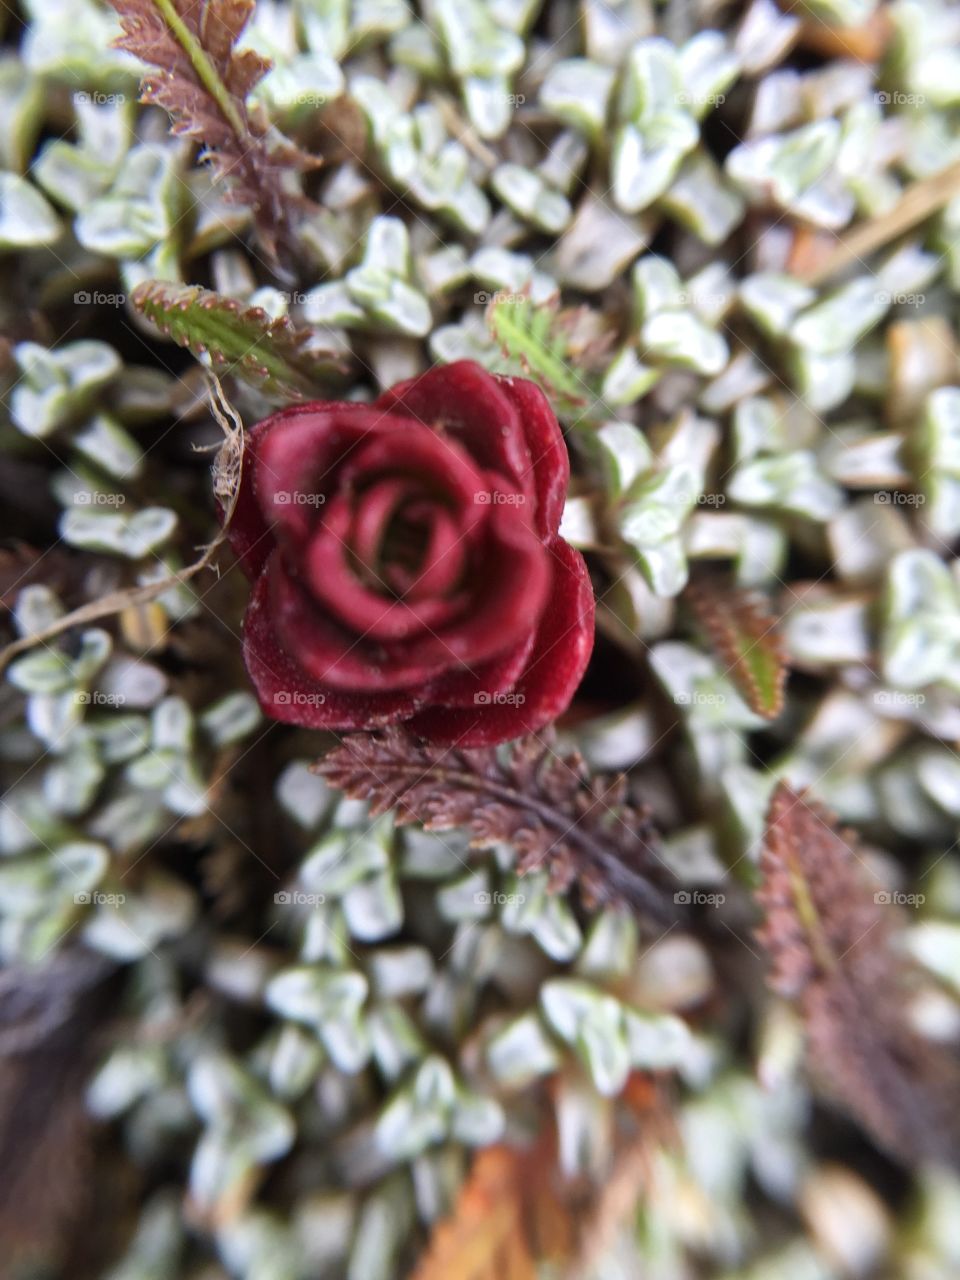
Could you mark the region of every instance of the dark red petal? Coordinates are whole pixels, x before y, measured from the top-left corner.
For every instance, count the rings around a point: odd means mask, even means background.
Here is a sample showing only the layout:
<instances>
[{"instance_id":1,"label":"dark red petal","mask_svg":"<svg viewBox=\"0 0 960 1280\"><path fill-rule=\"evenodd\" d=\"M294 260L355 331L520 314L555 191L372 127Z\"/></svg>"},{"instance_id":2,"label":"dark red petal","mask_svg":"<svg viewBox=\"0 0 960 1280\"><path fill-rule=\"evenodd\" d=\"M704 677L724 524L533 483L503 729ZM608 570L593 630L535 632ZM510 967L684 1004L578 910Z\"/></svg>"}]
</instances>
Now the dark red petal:
<instances>
[{"instance_id":1,"label":"dark red petal","mask_svg":"<svg viewBox=\"0 0 960 1280\"><path fill-rule=\"evenodd\" d=\"M469 605L463 617L442 630L429 632L410 641L401 642L390 651L398 657L408 654L411 661L415 654L424 663L433 660L447 668L476 669L480 663L513 649L536 624L548 596L550 580L550 556L514 508L490 506L485 525L486 541L479 549L475 582L468 583Z\"/></svg>"},{"instance_id":2,"label":"dark red petal","mask_svg":"<svg viewBox=\"0 0 960 1280\"><path fill-rule=\"evenodd\" d=\"M464 360L433 368L419 376L396 386L379 397L375 404L380 408L414 417L435 430L447 433L459 442L482 468L498 472L512 480L534 496L531 473L532 459L513 398L497 379L473 361Z\"/></svg>"},{"instance_id":3,"label":"dark red petal","mask_svg":"<svg viewBox=\"0 0 960 1280\"><path fill-rule=\"evenodd\" d=\"M373 439L410 432L419 433L422 429L416 422L390 416L366 404L315 405L310 413L301 412L279 421L257 441L253 467L254 490L264 519L273 526L277 536L290 545L300 545L307 539L325 502L339 487L342 469L362 447Z\"/></svg>"},{"instance_id":4,"label":"dark red petal","mask_svg":"<svg viewBox=\"0 0 960 1280\"><path fill-rule=\"evenodd\" d=\"M569 456L556 415L542 390L530 380L510 377L497 377L498 384L514 401L532 460L533 486L537 496L536 525L541 537L548 538L556 534L561 520L569 483Z\"/></svg>"},{"instance_id":5,"label":"dark red petal","mask_svg":"<svg viewBox=\"0 0 960 1280\"><path fill-rule=\"evenodd\" d=\"M311 679L327 687L368 692L410 689L424 684L447 669L455 661L447 650L425 652L420 639L383 645L339 624L324 606L312 599L305 588L290 575L277 552L264 570L270 589L268 606L279 643Z\"/></svg>"},{"instance_id":6,"label":"dark red petal","mask_svg":"<svg viewBox=\"0 0 960 1280\"><path fill-rule=\"evenodd\" d=\"M376 582L369 585L360 578L351 563L347 541L353 514L345 498L339 496L331 503L322 523L315 531L301 561L304 580L314 597L324 606L332 617L366 641L396 641L448 625L464 610L467 596L435 597L418 603L389 597L378 590Z\"/></svg>"},{"instance_id":7,"label":"dark red petal","mask_svg":"<svg viewBox=\"0 0 960 1280\"><path fill-rule=\"evenodd\" d=\"M410 718L407 727L435 744L468 747L489 746L536 731L559 716L569 704L587 666L592 649L594 633L594 597L583 556L559 538L548 549L553 572L552 592L542 615L530 663L507 696L517 695L516 701L491 701L485 705L466 708L430 707Z\"/></svg>"},{"instance_id":8,"label":"dark red petal","mask_svg":"<svg viewBox=\"0 0 960 1280\"><path fill-rule=\"evenodd\" d=\"M392 476L376 482L355 499L349 536L350 548L359 561L374 570L380 560L381 548L391 520L401 505L416 491L415 482L410 477Z\"/></svg>"},{"instance_id":9,"label":"dark red petal","mask_svg":"<svg viewBox=\"0 0 960 1280\"><path fill-rule=\"evenodd\" d=\"M340 478L343 484L362 484L380 476L413 475L419 487L432 496L447 500L472 523L479 522L483 513L477 510L479 496L485 488L481 473L470 456L453 441L419 425L409 424L401 437L376 435L361 444L345 461Z\"/></svg>"},{"instance_id":10,"label":"dark red petal","mask_svg":"<svg viewBox=\"0 0 960 1280\"><path fill-rule=\"evenodd\" d=\"M536 632L533 628L510 650L474 667L453 670L431 682L427 689L429 703L445 707L474 707L478 705L477 695L490 695L508 692L526 667L535 642Z\"/></svg>"},{"instance_id":11,"label":"dark red petal","mask_svg":"<svg viewBox=\"0 0 960 1280\"><path fill-rule=\"evenodd\" d=\"M240 486L233 517L227 532L229 541L247 576L254 579L260 574L275 545L270 523L264 518L256 497L254 478L257 451L266 436L279 425L305 413L315 412L316 405L296 405L273 415L255 426L246 436ZM222 521L224 508L220 504L218 513Z\"/></svg>"},{"instance_id":12,"label":"dark red petal","mask_svg":"<svg viewBox=\"0 0 960 1280\"><path fill-rule=\"evenodd\" d=\"M335 689L312 679L277 643L267 578L264 574L255 585L244 621L244 656L248 672L264 712L274 719L315 729L357 730L381 727L406 718L424 703L418 694L404 692L356 693Z\"/></svg>"},{"instance_id":13,"label":"dark red petal","mask_svg":"<svg viewBox=\"0 0 960 1280\"><path fill-rule=\"evenodd\" d=\"M410 603L442 595L456 587L463 577L467 552L471 543L468 535L449 512L437 507L430 513L428 543L418 570L409 574L409 581L405 586L405 597Z\"/></svg>"},{"instance_id":14,"label":"dark red petal","mask_svg":"<svg viewBox=\"0 0 960 1280\"><path fill-rule=\"evenodd\" d=\"M437 502L417 497L416 482L408 477L394 476L376 483L357 497L347 541L354 556L373 573L383 572L392 587L410 602L444 594L456 586L463 575L465 558L470 546L469 529L465 530L451 512ZM377 570L391 519L402 506L406 517L421 524L425 531L427 543L418 569L404 569L396 565Z\"/></svg>"}]
</instances>

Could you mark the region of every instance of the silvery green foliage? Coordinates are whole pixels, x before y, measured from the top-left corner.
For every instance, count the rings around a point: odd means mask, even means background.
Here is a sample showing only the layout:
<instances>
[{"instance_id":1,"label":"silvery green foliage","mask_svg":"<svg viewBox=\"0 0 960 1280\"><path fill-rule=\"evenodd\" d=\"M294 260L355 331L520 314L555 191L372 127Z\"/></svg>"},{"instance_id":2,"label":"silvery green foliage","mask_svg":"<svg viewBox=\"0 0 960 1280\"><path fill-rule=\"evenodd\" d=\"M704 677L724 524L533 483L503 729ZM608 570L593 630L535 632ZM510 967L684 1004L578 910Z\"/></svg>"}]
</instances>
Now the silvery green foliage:
<instances>
[{"instance_id":1,"label":"silvery green foliage","mask_svg":"<svg viewBox=\"0 0 960 1280\"><path fill-rule=\"evenodd\" d=\"M211 528L204 456L184 481L196 386L129 360L152 360L124 298L141 279L200 280L301 323L331 326L358 360L357 395L365 397L435 361L474 358L496 372L517 372L484 318L497 294L522 296L584 326L565 356L584 397L564 418L577 475L563 531L592 554L604 627L644 674L629 702L564 729L596 769L637 769L668 829L662 857L721 927L750 940L735 897L750 876L774 779L805 786L887 847L907 840L922 895L903 943L932 979L917 995L916 1019L937 1039L956 1038L960 992L960 871L951 847L960 810L960 586L952 551L960 526L955 298L960 286L960 196L889 248L816 287L797 277L803 242L889 210L907 185L960 157L955 118L960 82L955 13L937 0L898 0L883 10L891 39L878 60L790 53L811 19L857 28L874 12L866 0L818 0L805 11L758 0L691 25L679 9L638 0L448 0L261 0L243 41L275 62L254 98L274 126L311 142L327 126L341 145L309 187L318 202L300 221L296 285L269 276L247 236L249 214L229 204L154 110L139 111L137 67L109 47L117 18L95 0L26 0L20 50L0 58L0 235L14 344L5 397L14 454L49 467L52 517L76 572L77 600L31 584L15 600L18 635L45 633L77 601L165 577L192 561ZM0 743L12 780L0 807L0 962L37 961L77 938L126 969L122 1030L87 1089L90 1111L114 1124L132 1161L181 1183L152 1197L110 1280L171 1280L208 1274L251 1280L392 1280L455 1198L476 1147L530 1134L530 1104L548 1084L562 1171L585 1186L609 1175L621 1090L633 1072L664 1072L683 1084L677 1148L653 1153L640 1220L625 1227L597 1273L680 1276L691 1263L724 1280L830 1280L831 1190L867 1238L864 1177L836 1187L806 1141L809 1100L799 1069L801 1029L779 1005L762 1015L752 1060L708 1030L716 980L705 947L683 928L655 941L620 911L581 910L536 873L517 879L509 850L473 851L461 835L404 828L330 792L308 767L323 743L268 728L245 686L211 576L167 588L141 615L95 620L35 645L4 672L13 707ZM795 675L781 720L762 722L683 610L688 577L716 565L771 598ZM910 1217L877 1209L896 1273L956 1272L957 1182L933 1169L919 1178ZM748 1210L748 1179L794 1224L768 1242ZM207 622L221 647L193 658L190 636ZM267 407L240 390L247 425Z\"/></svg>"},{"instance_id":2,"label":"silvery green foliage","mask_svg":"<svg viewBox=\"0 0 960 1280\"><path fill-rule=\"evenodd\" d=\"M304 301L304 317L320 327L338 325L348 328L367 328L419 337L428 333L432 323L430 308L426 298L411 282L412 268L407 228L399 219L383 217L374 220L368 231L363 258L360 264L347 272L342 282L320 285L308 293Z\"/></svg>"},{"instance_id":3,"label":"silvery green foliage","mask_svg":"<svg viewBox=\"0 0 960 1280\"><path fill-rule=\"evenodd\" d=\"M8 790L0 823L0 873L9 884L0 907L0 947L5 961L39 958L77 929L93 947L125 962L148 954L164 940L183 934L195 917L196 899L186 884L150 864L131 876L130 859L149 849L183 816L198 816L208 811L207 772L217 750L251 735L260 715L249 693L233 693L196 716L180 697L163 697L167 678L153 664L114 652L109 632L90 627L66 648L59 639L41 643L9 665L7 680L26 696L25 713L31 744L24 749L22 777ZM22 635L38 634L56 623L64 609L46 587L34 586L21 593L16 618Z\"/></svg>"}]
</instances>

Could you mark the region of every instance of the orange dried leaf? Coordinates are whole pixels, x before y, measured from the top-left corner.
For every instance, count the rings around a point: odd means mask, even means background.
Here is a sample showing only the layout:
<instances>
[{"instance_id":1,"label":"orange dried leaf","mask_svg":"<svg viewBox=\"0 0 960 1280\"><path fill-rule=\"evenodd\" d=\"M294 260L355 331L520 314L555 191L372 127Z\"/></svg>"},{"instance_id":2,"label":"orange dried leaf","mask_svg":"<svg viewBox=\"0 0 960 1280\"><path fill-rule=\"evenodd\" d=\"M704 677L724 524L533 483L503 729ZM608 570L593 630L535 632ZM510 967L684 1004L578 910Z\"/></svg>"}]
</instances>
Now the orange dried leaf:
<instances>
[{"instance_id":1,"label":"orange dried leaf","mask_svg":"<svg viewBox=\"0 0 960 1280\"><path fill-rule=\"evenodd\" d=\"M551 1185L552 1154L542 1142L526 1153L498 1144L478 1153L451 1217L438 1225L411 1280L530 1280L537 1280L538 1263L546 1258L563 1259L572 1254L574 1231L569 1212Z\"/></svg>"}]
</instances>

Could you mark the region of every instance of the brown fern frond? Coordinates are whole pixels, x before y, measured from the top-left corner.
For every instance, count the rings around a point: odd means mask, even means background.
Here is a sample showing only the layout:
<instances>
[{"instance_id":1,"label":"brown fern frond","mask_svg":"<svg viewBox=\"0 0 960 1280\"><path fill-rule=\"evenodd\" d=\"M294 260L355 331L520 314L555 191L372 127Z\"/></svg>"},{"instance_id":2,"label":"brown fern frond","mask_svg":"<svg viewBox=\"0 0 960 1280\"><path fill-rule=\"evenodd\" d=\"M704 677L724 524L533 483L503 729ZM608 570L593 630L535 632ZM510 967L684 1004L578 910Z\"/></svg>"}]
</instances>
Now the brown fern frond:
<instances>
[{"instance_id":1,"label":"brown fern frond","mask_svg":"<svg viewBox=\"0 0 960 1280\"><path fill-rule=\"evenodd\" d=\"M351 735L313 768L329 782L353 797L370 801L374 813L395 809L400 822L417 821L432 830L469 829L478 848L506 842L516 850L518 872L547 867L553 889L562 890L576 882L589 901L622 901L663 924L676 918L673 879L657 853L656 839L647 813L625 803L625 780L590 776L580 756L559 757L542 738L526 738L507 748L455 749L426 745L403 730L395 727L379 735Z\"/></svg>"},{"instance_id":2,"label":"brown fern frond","mask_svg":"<svg viewBox=\"0 0 960 1280\"><path fill-rule=\"evenodd\" d=\"M237 51L237 42L255 8L255 0L109 0L120 17L123 35L114 43L157 70L142 79L141 100L161 106L171 116L173 133L199 142L217 180L225 183L229 200L250 208L260 241L275 260L278 247L290 240L290 214L299 197L286 189L285 174L311 166L315 162L274 131L259 114L246 108L246 98L272 65L253 50Z\"/></svg>"},{"instance_id":3,"label":"brown fern frond","mask_svg":"<svg viewBox=\"0 0 960 1280\"><path fill-rule=\"evenodd\" d=\"M909 1022L908 1003L915 975L894 941L902 921L889 893L879 892L866 876L851 834L839 832L830 817L819 807L781 782L772 798L761 861L762 883L757 896L766 918L757 935L772 961L771 987L798 1004L807 1032L807 1057L812 1077L896 1158L960 1165L960 1067L954 1054L921 1036Z\"/></svg>"}]
</instances>

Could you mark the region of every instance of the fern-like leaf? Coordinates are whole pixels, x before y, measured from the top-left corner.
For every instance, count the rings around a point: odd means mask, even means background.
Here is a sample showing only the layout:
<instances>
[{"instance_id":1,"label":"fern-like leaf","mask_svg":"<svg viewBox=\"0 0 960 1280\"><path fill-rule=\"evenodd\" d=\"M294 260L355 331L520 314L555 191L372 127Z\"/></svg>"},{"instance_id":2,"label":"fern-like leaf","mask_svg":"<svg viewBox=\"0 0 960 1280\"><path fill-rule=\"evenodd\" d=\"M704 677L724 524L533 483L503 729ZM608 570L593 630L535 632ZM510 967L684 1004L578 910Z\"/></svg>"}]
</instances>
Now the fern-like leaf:
<instances>
[{"instance_id":1,"label":"fern-like leaf","mask_svg":"<svg viewBox=\"0 0 960 1280\"><path fill-rule=\"evenodd\" d=\"M647 815L625 803L625 780L590 776L579 756L560 757L540 738L527 738L499 752L491 748L460 750L425 745L402 729L393 728L380 735L352 735L314 766L317 773L352 797L370 801L374 813L395 810L399 822L418 821L433 830L468 828L477 848L504 842L515 848L519 873L544 867L550 871L552 887L561 890L576 882L589 901L623 901L642 914L663 923L676 919L672 878L657 853L655 836Z\"/></svg>"},{"instance_id":2,"label":"fern-like leaf","mask_svg":"<svg viewBox=\"0 0 960 1280\"><path fill-rule=\"evenodd\" d=\"M703 580L688 588L687 598L711 645L751 709L767 719L773 719L782 711L787 670L785 649L774 617L763 600L756 594Z\"/></svg>"},{"instance_id":3,"label":"fern-like leaf","mask_svg":"<svg viewBox=\"0 0 960 1280\"><path fill-rule=\"evenodd\" d=\"M555 307L548 304L536 305L525 295L496 295L487 307L487 322L492 335L508 361L519 368L524 375L539 383L561 416L581 415L591 393L589 382L572 369L568 351L568 332L565 320Z\"/></svg>"},{"instance_id":4,"label":"fern-like leaf","mask_svg":"<svg viewBox=\"0 0 960 1280\"><path fill-rule=\"evenodd\" d=\"M247 108L246 97L269 69L270 62L251 50L238 51L235 46L255 8L255 0L109 0L120 17L123 34L115 44L158 70L142 79L141 100L162 106L171 117L173 133L201 142L216 179L225 181L229 198L250 208L261 243L274 260L279 246L290 239L290 211L297 198L284 188L285 172L307 167L313 162L290 143L270 130L265 120Z\"/></svg>"},{"instance_id":5,"label":"fern-like leaf","mask_svg":"<svg viewBox=\"0 0 960 1280\"><path fill-rule=\"evenodd\" d=\"M165 335L197 356L208 356L217 374L232 373L279 401L309 400L329 393L329 380L344 372L343 359L326 344L322 333L298 328L287 318L272 319L261 307L246 307L238 301L199 287L182 287L152 280L139 285L130 298L136 308Z\"/></svg>"},{"instance_id":6,"label":"fern-like leaf","mask_svg":"<svg viewBox=\"0 0 960 1280\"><path fill-rule=\"evenodd\" d=\"M818 806L780 783L771 801L761 862L762 883L757 896L766 918L757 935L772 961L771 986L779 994L798 1003L807 1033L807 1057L813 1077L896 1158L960 1164L960 1068L954 1056L920 1035L910 1023L907 1008L915 974L894 940L901 922L888 894L875 892L864 871L851 834L839 832L830 817Z\"/></svg>"}]
</instances>

